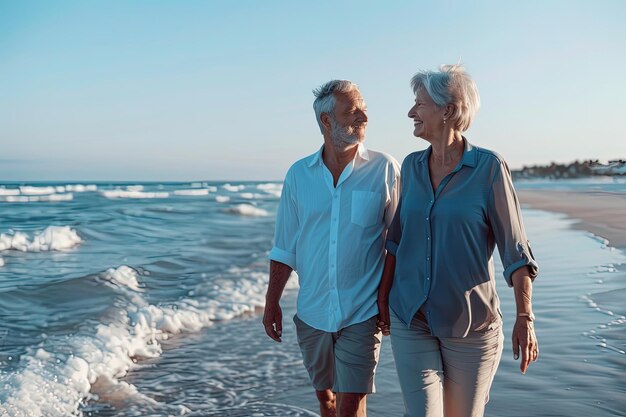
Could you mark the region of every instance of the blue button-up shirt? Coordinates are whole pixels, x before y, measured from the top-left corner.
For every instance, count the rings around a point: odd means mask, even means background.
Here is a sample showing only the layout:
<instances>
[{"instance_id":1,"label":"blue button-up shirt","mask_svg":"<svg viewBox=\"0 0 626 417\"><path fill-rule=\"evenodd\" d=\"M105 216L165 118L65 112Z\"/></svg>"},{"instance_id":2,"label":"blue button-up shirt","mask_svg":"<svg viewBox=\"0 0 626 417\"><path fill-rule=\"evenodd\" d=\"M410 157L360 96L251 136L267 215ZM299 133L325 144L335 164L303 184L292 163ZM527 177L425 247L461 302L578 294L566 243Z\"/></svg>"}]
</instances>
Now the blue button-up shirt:
<instances>
[{"instance_id":1,"label":"blue button-up shirt","mask_svg":"<svg viewBox=\"0 0 626 417\"><path fill-rule=\"evenodd\" d=\"M518 201L507 164L497 153L471 145L465 138L465 147L461 162L452 172L442 180L434 193L429 174L429 156L432 148L410 154L402 163L402 196L398 211L387 237L387 249L397 257L394 280L390 295L390 307L407 326L420 308L425 313L433 335L440 337L465 337L469 331L480 331L501 324L501 314L496 290L492 255L497 244L504 269L504 276L508 285L512 286L511 275L515 270L525 265L530 267L532 277L536 276L538 267L533 257L523 225Z\"/></svg>"},{"instance_id":2,"label":"blue button-up shirt","mask_svg":"<svg viewBox=\"0 0 626 417\"><path fill-rule=\"evenodd\" d=\"M269 255L270 259L287 265L297 271L300 285L297 303L297 313L299 318L312 327L329 332L334 332L350 325L364 321L377 314L377 289L381 278L384 261L386 232L394 216L399 198L399 163L386 154L368 150L361 144L353 161L346 166L334 187L332 174L322 160L322 148L314 154L295 163L289 170L285 179L276 219L275 244Z\"/></svg>"}]
</instances>

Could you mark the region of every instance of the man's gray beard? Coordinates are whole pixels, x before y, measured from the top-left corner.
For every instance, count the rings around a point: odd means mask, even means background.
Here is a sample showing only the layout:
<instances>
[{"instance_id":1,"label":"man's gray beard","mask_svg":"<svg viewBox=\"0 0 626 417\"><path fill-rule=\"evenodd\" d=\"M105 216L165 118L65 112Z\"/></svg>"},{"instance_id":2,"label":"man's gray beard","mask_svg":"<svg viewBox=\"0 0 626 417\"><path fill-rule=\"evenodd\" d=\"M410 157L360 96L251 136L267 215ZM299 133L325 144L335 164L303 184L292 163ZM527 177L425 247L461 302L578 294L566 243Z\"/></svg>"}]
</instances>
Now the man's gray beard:
<instances>
[{"instance_id":1,"label":"man's gray beard","mask_svg":"<svg viewBox=\"0 0 626 417\"><path fill-rule=\"evenodd\" d=\"M344 148L349 145L360 143L362 140L355 134L348 134L346 129L340 127L338 123L331 119L331 138L335 147L338 148Z\"/></svg>"}]
</instances>

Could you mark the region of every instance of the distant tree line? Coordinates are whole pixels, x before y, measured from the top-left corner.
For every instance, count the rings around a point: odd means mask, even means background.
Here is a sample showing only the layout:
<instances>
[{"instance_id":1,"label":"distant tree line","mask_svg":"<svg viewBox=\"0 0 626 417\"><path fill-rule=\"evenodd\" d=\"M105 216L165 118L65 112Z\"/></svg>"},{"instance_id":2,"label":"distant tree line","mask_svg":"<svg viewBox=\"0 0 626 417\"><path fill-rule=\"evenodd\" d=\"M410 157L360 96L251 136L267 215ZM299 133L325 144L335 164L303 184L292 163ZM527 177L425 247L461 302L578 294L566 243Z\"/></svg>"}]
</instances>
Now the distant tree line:
<instances>
[{"instance_id":1,"label":"distant tree line","mask_svg":"<svg viewBox=\"0 0 626 417\"><path fill-rule=\"evenodd\" d=\"M532 178L548 178L552 179L569 178L580 178L592 176L626 176L626 160L620 159L608 161L608 164L601 164L598 159L594 160L577 161L567 164L560 164L553 162L550 165L544 166L537 165L533 166L525 166L519 170L512 170L513 179Z\"/></svg>"}]
</instances>

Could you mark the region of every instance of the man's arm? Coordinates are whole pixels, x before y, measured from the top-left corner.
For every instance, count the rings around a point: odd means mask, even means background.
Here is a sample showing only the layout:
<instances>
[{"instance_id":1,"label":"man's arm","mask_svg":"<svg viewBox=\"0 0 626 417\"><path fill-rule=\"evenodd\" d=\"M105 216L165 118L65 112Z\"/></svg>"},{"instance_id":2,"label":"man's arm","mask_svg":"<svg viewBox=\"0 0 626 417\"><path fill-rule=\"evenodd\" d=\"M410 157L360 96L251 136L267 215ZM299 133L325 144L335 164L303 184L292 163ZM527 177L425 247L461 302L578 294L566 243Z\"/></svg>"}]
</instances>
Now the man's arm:
<instances>
[{"instance_id":1,"label":"man's arm","mask_svg":"<svg viewBox=\"0 0 626 417\"><path fill-rule=\"evenodd\" d=\"M266 295L266 301L263 319L263 325L268 336L277 342L281 342L282 330L282 311L279 302L287 282L292 271L292 268L285 264L272 260L270 262L270 274L269 283Z\"/></svg>"},{"instance_id":2,"label":"man's arm","mask_svg":"<svg viewBox=\"0 0 626 417\"><path fill-rule=\"evenodd\" d=\"M384 336L390 336L390 317L388 301L389 299L389 295L393 282L395 271L396 257L388 251L387 253L384 264L384 268L378 292L378 299L377 299L379 311L378 323L377 324Z\"/></svg>"}]
</instances>

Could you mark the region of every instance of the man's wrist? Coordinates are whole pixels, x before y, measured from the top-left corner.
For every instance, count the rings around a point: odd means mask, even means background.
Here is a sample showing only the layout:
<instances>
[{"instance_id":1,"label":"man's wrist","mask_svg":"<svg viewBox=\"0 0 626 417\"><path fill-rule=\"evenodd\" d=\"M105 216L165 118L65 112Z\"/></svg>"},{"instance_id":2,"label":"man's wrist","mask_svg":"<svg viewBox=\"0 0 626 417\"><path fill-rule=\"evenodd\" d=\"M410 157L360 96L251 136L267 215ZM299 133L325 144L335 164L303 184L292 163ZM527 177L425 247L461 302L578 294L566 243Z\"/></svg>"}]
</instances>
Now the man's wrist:
<instances>
[{"instance_id":1,"label":"man's wrist","mask_svg":"<svg viewBox=\"0 0 626 417\"><path fill-rule=\"evenodd\" d=\"M266 296L265 300L265 304L268 305L277 305L280 303L280 299L276 299L275 297L270 297Z\"/></svg>"}]
</instances>

